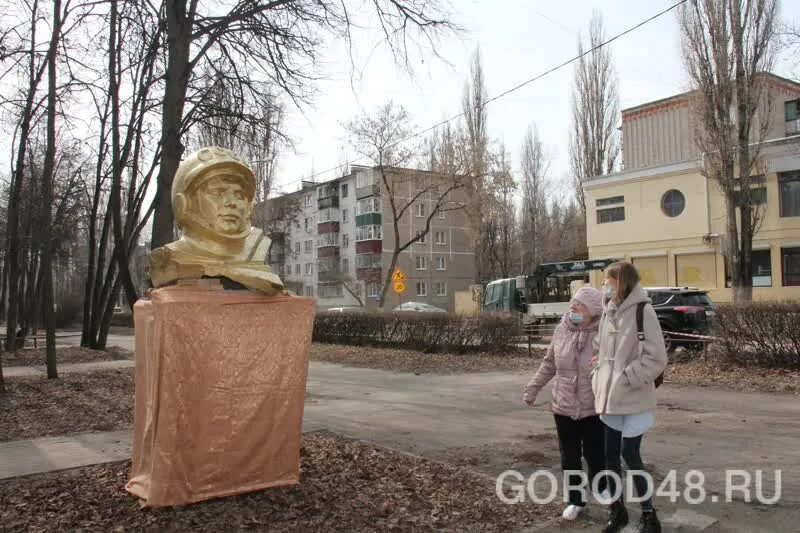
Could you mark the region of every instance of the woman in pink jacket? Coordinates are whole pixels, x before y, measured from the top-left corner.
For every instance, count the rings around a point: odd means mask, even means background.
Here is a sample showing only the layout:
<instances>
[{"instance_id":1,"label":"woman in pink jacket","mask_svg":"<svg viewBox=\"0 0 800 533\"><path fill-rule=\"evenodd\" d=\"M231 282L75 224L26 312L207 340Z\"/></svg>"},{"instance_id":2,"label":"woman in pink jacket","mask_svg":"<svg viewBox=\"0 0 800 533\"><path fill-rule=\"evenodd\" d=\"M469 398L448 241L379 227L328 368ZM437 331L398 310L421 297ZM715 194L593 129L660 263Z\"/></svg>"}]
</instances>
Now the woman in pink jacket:
<instances>
[{"instance_id":1,"label":"woman in pink jacket","mask_svg":"<svg viewBox=\"0 0 800 533\"><path fill-rule=\"evenodd\" d=\"M598 330L599 319L603 308L602 292L590 287L583 287L576 292L570 304L570 310L556 328L546 355L537 372L525 388L523 399L526 404L532 405L541 389L552 379L552 405L559 441L562 470L582 471L581 455L586 459L589 469L589 483L604 469L604 426L595 412L595 399L592 389L590 373L593 354L593 342ZM575 520L586 504L582 490L569 490L569 504L561 515L568 520ZM570 485L579 486L579 476L573 473L570 477ZM604 491L606 481L604 477L599 480L598 491Z\"/></svg>"}]
</instances>

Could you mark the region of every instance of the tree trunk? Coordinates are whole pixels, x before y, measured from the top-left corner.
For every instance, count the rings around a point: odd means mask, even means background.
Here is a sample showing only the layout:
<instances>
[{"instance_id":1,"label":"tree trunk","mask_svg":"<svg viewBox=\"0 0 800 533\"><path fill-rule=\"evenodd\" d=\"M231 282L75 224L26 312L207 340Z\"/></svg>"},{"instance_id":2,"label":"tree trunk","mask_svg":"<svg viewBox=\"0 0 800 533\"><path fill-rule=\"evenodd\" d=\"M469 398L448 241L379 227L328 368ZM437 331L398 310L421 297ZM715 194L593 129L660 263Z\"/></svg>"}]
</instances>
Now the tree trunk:
<instances>
[{"instance_id":1,"label":"tree trunk","mask_svg":"<svg viewBox=\"0 0 800 533\"><path fill-rule=\"evenodd\" d=\"M171 189L174 176L180 163L184 148L181 142L181 129L185 99L190 73L189 58L193 24L193 12L187 12L186 0L173 0L166 3L168 61L165 76L165 88L163 106L162 128L160 144L162 150L160 167L158 173L152 236L152 248L160 247L172 241L174 237L173 229L174 221L171 205Z\"/></svg>"},{"instance_id":2,"label":"tree trunk","mask_svg":"<svg viewBox=\"0 0 800 533\"><path fill-rule=\"evenodd\" d=\"M56 129L57 112L56 107L56 57L62 22L61 17L61 0L53 0L53 19L52 34L47 58L48 64L47 128L45 157L42 178L43 222L42 226L43 246L41 266L43 285L41 293L44 325L46 332L46 363L48 380L58 378L56 361L55 338L55 318L53 306L53 279L52 268L53 248L52 229L53 225L52 216L53 195L55 176Z\"/></svg>"}]
</instances>

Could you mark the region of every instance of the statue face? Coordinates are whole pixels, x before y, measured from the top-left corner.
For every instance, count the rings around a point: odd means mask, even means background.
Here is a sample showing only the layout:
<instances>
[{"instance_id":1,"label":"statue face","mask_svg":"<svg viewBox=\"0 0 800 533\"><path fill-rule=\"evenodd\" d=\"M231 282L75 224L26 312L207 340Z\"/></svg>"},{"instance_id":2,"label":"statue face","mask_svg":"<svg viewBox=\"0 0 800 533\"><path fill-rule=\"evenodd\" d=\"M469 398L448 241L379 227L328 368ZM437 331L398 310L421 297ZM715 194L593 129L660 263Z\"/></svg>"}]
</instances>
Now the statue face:
<instances>
[{"instance_id":1,"label":"statue face","mask_svg":"<svg viewBox=\"0 0 800 533\"><path fill-rule=\"evenodd\" d=\"M215 177L200 186L197 192L197 215L214 230L223 235L234 235L245 231L249 226L250 204L244 189L236 178L222 177Z\"/></svg>"}]
</instances>

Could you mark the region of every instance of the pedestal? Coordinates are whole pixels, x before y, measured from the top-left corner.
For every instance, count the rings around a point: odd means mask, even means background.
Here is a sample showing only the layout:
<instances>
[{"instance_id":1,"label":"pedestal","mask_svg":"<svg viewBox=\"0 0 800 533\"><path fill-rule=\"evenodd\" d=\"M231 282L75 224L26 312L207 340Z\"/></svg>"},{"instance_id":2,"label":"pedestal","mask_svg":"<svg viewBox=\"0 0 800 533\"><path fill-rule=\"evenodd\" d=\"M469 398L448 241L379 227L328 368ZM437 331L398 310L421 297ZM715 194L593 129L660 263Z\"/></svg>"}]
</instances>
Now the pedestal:
<instances>
[{"instance_id":1,"label":"pedestal","mask_svg":"<svg viewBox=\"0 0 800 533\"><path fill-rule=\"evenodd\" d=\"M222 291L200 286L172 286L151 291L150 300L140 300L134 307L136 344L135 409L132 472L126 489L148 507L179 505L271 487L299 482L299 451L308 363L314 317L313 299L284 296L268 297L246 291Z\"/></svg>"}]
</instances>

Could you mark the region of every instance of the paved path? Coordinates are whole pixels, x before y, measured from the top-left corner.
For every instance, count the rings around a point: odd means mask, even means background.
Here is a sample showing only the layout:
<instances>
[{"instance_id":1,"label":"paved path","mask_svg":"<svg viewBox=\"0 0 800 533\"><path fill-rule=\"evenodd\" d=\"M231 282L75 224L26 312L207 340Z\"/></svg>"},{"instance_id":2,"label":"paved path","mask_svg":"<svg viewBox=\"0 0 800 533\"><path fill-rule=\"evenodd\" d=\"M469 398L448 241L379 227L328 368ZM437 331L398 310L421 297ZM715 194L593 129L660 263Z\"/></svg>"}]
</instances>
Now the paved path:
<instances>
[{"instance_id":1,"label":"paved path","mask_svg":"<svg viewBox=\"0 0 800 533\"><path fill-rule=\"evenodd\" d=\"M58 370L59 374L87 372L101 370L109 370L125 368L131 368L135 366L135 361L131 360L116 360L112 361L101 361L82 363L58 364ZM46 366L11 366L3 369L4 377L46 376Z\"/></svg>"}]
</instances>

